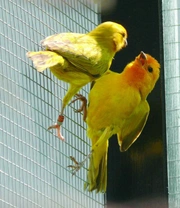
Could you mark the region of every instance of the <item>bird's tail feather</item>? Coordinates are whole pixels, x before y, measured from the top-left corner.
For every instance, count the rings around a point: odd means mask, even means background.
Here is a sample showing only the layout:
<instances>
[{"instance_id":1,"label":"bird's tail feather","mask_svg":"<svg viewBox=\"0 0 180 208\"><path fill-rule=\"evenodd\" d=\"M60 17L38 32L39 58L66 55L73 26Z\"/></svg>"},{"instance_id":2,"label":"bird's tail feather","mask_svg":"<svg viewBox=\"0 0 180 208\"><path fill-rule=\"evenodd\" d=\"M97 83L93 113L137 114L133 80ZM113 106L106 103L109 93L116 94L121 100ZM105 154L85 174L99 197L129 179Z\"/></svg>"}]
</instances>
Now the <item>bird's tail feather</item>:
<instances>
[{"instance_id":1,"label":"bird's tail feather","mask_svg":"<svg viewBox=\"0 0 180 208\"><path fill-rule=\"evenodd\" d=\"M39 72L41 72L45 70L47 68L49 68L54 66L58 64L59 64L63 66L64 66L66 61L63 57L56 53L51 51L40 51L36 52L27 52L26 56L32 60L34 65Z\"/></svg>"},{"instance_id":2,"label":"bird's tail feather","mask_svg":"<svg viewBox=\"0 0 180 208\"><path fill-rule=\"evenodd\" d=\"M96 190L98 192L106 192L107 182L107 160L108 144L108 140L101 148L101 150L93 150L92 153L90 161L90 163L87 177L87 181L84 185L84 188L90 191Z\"/></svg>"}]
</instances>

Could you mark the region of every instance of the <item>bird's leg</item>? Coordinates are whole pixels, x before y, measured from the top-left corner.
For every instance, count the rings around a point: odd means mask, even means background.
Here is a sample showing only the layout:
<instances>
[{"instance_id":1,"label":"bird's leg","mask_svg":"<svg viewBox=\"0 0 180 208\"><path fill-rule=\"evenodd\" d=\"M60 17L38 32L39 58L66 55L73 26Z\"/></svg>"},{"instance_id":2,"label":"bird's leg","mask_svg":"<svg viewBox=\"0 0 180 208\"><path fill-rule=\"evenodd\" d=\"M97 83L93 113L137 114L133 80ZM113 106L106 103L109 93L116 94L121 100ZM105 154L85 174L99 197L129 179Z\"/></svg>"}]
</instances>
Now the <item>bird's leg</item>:
<instances>
[{"instance_id":1,"label":"bird's leg","mask_svg":"<svg viewBox=\"0 0 180 208\"><path fill-rule=\"evenodd\" d=\"M49 127L48 130L53 129L53 128L57 129L57 135L59 139L64 141L66 139L62 136L61 131L61 129L60 128L64 120L64 118L63 113L66 106L72 97L78 92L81 87L74 85L70 84L70 86L66 94L63 99L63 105L59 116L58 117L57 122L56 124Z\"/></svg>"},{"instance_id":2,"label":"bird's leg","mask_svg":"<svg viewBox=\"0 0 180 208\"><path fill-rule=\"evenodd\" d=\"M93 152L93 151L97 151L96 148L101 148L101 145L105 145L103 144L106 143L109 138L113 135L113 128L111 127L107 127L102 134L95 144L92 146L92 150L91 150L90 154L87 155L82 162L77 162L75 158L71 156L70 155L70 159L76 164L74 165L70 165L67 167L72 168L72 175L75 175L78 170L83 167L85 163L91 156Z\"/></svg>"},{"instance_id":3,"label":"bird's leg","mask_svg":"<svg viewBox=\"0 0 180 208\"><path fill-rule=\"evenodd\" d=\"M53 129L53 128L57 129L57 135L60 140L64 141L65 139L62 135L60 130L60 126L62 125L64 118L65 117L61 114L58 116L57 123L49 127L48 130Z\"/></svg>"},{"instance_id":4,"label":"bird's leg","mask_svg":"<svg viewBox=\"0 0 180 208\"><path fill-rule=\"evenodd\" d=\"M85 122L87 115L87 100L84 96L80 94L76 94L75 97L76 97L73 101L72 100L70 104L76 102L74 101L80 100L82 103L81 107L78 109L74 111L77 112L83 112L83 119Z\"/></svg>"},{"instance_id":5,"label":"bird's leg","mask_svg":"<svg viewBox=\"0 0 180 208\"><path fill-rule=\"evenodd\" d=\"M72 156L70 156L70 159L76 164L74 165L70 165L67 167L72 168L72 175L75 175L77 171L79 171L84 165L87 160L91 157L92 153L92 152L86 156L82 162L77 162L75 158Z\"/></svg>"}]
</instances>

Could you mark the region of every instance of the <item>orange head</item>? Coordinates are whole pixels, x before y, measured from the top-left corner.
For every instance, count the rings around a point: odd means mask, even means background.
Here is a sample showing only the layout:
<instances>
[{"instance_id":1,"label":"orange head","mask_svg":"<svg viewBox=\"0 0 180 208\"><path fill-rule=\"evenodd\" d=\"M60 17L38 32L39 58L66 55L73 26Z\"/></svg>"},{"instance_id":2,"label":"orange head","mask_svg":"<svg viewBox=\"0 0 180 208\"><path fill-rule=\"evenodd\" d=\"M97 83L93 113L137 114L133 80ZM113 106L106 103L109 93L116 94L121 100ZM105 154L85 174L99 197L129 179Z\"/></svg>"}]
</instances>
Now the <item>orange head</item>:
<instances>
[{"instance_id":1,"label":"orange head","mask_svg":"<svg viewBox=\"0 0 180 208\"><path fill-rule=\"evenodd\" d=\"M126 79L130 85L133 85L138 88L141 94L145 99L148 95L153 89L159 77L160 73L160 65L157 60L150 55L149 54L145 54L142 50L139 55L135 58L135 60L126 66L123 74L125 75Z\"/></svg>"}]
</instances>

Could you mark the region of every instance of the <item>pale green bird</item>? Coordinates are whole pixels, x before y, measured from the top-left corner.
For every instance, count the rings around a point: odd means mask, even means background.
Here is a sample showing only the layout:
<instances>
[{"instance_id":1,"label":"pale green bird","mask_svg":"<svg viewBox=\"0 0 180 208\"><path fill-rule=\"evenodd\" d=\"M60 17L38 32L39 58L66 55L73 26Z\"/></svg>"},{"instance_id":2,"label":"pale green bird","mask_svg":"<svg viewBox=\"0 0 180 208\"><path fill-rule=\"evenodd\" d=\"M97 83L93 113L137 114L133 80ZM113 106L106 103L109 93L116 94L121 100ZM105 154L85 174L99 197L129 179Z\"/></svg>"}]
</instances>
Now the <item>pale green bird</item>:
<instances>
[{"instance_id":1,"label":"pale green bird","mask_svg":"<svg viewBox=\"0 0 180 208\"><path fill-rule=\"evenodd\" d=\"M48 128L56 128L58 133L58 137L64 141L64 137L60 134L60 126L62 123L64 118L63 113L65 107L73 96L85 85L90 82L102 76L109 68L112 62L113 57L118 51L127 46L127 32L125 28L121 25L113 22L104 22L98 26L93 30L87 34L71 33L63 33L52 35L41 41L42 46L44 47L44 51L32 52L28 52L27 55L33 61L34 65L40 73L46 69L46 68L50 68L51 72L59 79L64 81L70 84L70 86L67 93L63 99L63 104L56 124Z\"/></svg>"}]
</instances>

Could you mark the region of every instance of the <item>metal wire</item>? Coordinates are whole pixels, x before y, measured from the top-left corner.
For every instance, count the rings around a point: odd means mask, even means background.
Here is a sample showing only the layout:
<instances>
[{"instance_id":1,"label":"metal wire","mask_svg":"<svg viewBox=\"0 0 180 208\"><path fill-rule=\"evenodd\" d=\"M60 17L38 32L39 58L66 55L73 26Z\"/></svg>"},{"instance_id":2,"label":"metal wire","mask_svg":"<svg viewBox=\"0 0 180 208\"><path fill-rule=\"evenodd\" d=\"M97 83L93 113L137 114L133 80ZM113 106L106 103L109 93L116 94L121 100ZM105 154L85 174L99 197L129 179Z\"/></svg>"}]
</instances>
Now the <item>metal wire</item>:
<instances>
[{"instance_id":1,"label":"metal wire","mask_svg":"<svg viewBox=\"0 0 180 208\"><path fill-rule=\"evenodd\" d=\"M179 37L180 31L180 2L177 0L171 1L167 0L163 0L162 7L163 5L163 24L164 46L164 59L165 81L166 103L166 123L167 145L167 155L168 177L168 184L169 204L169 208L179 208L180 204L180 122L179 118L180 114L180 35Z\"/></svg>"},{"instance_id":2,"label":"metal wire","mask_svg":"<svg viewBox=\"0 0 180 208\"><path fill-rule=\"evenodd\" d=\"M70 155L75 156L78 161L83 160L84 156L89 153L90 149L89 141L86 135L86 125L83 123L81 114L75 114L74 111L78 104L68 106L65 113L66 117L63 127L63 133L66 139L66 143L61 141L55 137L55 133L47 130L48 126L55 122L60 108L62 99L67 91L67 84L58 80L48 70L41 74L36 71L26 56L27 51L40 49L39 41L51 34L70 31L82 33L85 33L93 29L99 22L98 5L86 0L24 0L20 1L12 0L0 1L0 87L1 91L0 96L0 191L0 207L6 208L13 207L40 207L47 208L52 207L77 208L81 207L88 208L99 208L104 207L104 194L89 193L83 190L83 185L86 180L86 167L73 176L67 166L71 164L69 157ZM80 90L86 97L89 85Z\"/></svg>"}]
</instances>

